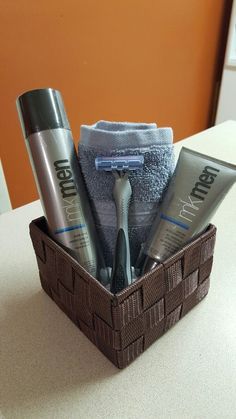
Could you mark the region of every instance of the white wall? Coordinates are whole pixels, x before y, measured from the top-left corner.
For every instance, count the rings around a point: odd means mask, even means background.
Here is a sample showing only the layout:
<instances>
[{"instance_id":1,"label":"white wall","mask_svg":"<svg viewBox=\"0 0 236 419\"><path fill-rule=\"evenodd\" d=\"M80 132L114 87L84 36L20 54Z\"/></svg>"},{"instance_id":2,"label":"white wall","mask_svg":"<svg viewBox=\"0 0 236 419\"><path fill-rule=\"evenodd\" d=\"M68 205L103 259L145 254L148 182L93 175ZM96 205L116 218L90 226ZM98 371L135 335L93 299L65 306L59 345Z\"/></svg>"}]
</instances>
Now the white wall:
<instances>
[{"instance_id":1,"label":"white wall","mask_svg":"<svg viewBox=\"0 0 236 419\"><path fill-rule=\"evenodd\" d=\"M227 46L226 50L223 73L222 78L216 118L215 124L223 122L230 119L236 120L236 0L234 0L232 9L229 29L228 34Z\"/></svg>"},{"instance_id":2,"label":"white wall","mask_svg":"<svg viewBox=\"0 0 236 419\"><path fill-rule=\"evenodd\" d=\"M225 67L223 74L219 99L217 112L216 119L216 124L223 122L230 119L232 120L236 120L236 69L226 69Z\"/></svg>"},{"instance_id":3,"label":"white wall","mask_svg":"<svg viewBox=\"0 0 236 419\"><path fill-rule=\"evenodd\" d=\"M0 159L0 214L11 210L12 208L10 199L6 182L4 174L2 164Z\"/></svg>"}]
</instances>

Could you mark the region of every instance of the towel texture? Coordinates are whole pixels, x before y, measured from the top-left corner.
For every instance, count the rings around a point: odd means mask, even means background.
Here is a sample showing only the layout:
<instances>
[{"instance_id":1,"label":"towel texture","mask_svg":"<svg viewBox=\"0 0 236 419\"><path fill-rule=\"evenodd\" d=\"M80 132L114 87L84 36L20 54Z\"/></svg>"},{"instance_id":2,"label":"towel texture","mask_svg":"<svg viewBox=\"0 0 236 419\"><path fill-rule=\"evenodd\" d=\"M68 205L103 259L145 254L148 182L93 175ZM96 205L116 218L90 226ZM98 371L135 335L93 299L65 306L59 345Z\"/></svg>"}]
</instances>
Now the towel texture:
<instances>
[{"instance_id":1,"label":"towel texture","mask_svg":"<svg viewBox=\"0 0 236 419\"><path fill-rule=\"evenodd\" d=\"M95 124L90 126L82 125L78 151L80 164L91 203L99 236L107 266L112 266L112 262L116 236L116 210L113 198L114 177L111 172L97 172L95 166L95 157L102 156L144 155L144 165L142 169L128 172L132 190L132 197L129 212L129 232L131 256L131 264L134 265L142 243L145 242L154 218L157 212L158 205L171 177L174 168L173 135L171 128L158 128L156 124L99 121Z\"/></svg>"}]
</instances>

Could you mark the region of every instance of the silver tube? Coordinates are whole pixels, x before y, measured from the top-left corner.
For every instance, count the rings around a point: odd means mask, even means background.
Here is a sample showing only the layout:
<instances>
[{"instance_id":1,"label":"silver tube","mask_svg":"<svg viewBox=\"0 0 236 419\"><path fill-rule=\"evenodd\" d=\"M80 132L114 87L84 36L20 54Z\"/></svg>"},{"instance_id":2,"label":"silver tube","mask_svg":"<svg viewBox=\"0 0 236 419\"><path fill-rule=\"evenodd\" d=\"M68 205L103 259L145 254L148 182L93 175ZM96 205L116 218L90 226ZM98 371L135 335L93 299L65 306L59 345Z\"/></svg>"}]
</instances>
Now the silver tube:
<instances>
[{"instance_id":1,"label":"silver tube","mask_svg":"<svg viewBox=\"0 0 236 419\"><path fill-rule=\"evenodd\" d=\"M60 92L52 89L39 89L24 93L17 100L17 107L37 187L51 236L71 253L87 271L94 276L98 277L98 269L97 238L90 208L79 167L69 124L64 107Z\"/></svg>"},{"instance_id":2,"label":"silver tube","mask_svg":"<svg viewBox=\"0 0 236 419\"><path fill-rule=\"evenodd\" d=\"M183 147L182 147L176 167L175 172L171 180L162 204L161 205L148 239L143 248L143 253L140 259L144 264L142 268L142 273L147 272L155 267L158 263L163 261L177 251L193 237L203 230L208 224L218 207L233 184L236 180L236 166Z\"/></svg>"}]
</instances>

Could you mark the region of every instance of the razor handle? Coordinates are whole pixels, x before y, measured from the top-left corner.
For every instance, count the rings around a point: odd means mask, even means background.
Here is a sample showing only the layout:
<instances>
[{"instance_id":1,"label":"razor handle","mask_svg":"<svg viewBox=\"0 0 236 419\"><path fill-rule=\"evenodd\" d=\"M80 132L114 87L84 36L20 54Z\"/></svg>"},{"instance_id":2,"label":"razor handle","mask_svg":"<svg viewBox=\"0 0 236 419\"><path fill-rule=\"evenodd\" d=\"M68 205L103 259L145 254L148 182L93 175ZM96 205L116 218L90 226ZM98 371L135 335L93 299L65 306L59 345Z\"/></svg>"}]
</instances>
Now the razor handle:
<instances>
[{"instance_id":1,"label":"razor handle","mask_svg":"<svg viewBox=\"0 0 236 419\"><path fill-rule=\"evenodd\" d=\"M119 174L115 171L115 183L113 193L116 206L117 218L117 236L115 248L115 252L113 262L112 274L111 283L111 292L116 293L120 291L126 287L131 284L132 280L131 271L130 254L130 250L128 232L128 217L129 205L132 192L130 183L128 177L128 173L123 174Z\"/></svg>"},{"instance_id":2,"label":"razor handle","mask_svg":"<svg viewBox=\"0 0 236 419\"><path fill-rule=\"evenodd\" d=\"M129 285L127 271L127 245L124 231L123 229L119 229L117 237L115 250L115 254L113 262L113 266L111 282L111 292L115 294L121 291L126 287Z\"/></svg>"}]
</instances>

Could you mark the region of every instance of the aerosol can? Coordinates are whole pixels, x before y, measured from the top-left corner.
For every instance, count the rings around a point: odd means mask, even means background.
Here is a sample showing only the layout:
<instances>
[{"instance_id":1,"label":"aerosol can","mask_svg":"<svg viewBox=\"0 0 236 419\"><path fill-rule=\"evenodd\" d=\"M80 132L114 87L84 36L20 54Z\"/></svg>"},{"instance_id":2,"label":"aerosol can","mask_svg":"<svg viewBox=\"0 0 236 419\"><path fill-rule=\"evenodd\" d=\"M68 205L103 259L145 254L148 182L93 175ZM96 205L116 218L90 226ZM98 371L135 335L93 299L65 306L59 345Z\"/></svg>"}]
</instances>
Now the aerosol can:
<instances>
[{"instance_id":1,"label":"aerosol can","mask_svg":"<svg viewBox=\"0 0 236 419\"><path fill-rule=\"evenodd\" d=\"M40 198L48 225L50 235L68 251L91 274L99 279L101 266L103 267L102 257L99 253L98 240L88 199L80 170L69 124L60 92L50 88L27 91L17 99L17 108L31 163Z\"/></svg>"}]
</instances>

